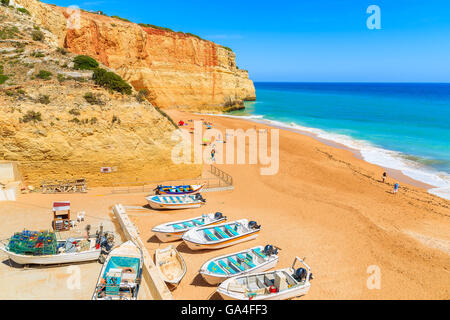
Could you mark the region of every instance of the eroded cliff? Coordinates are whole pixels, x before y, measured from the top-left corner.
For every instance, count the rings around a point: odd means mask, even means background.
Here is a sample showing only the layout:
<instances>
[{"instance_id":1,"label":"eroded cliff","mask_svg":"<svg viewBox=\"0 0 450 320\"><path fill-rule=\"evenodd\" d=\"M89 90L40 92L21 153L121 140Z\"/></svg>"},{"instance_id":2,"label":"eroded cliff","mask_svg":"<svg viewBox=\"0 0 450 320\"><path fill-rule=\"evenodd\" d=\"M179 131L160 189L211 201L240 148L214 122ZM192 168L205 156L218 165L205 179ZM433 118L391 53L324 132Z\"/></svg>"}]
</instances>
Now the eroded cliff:
<instances>
[{"instance_id":1,"label":"eroded cliff","mask_svg":"<svg viewBox=\"0 0 450 320\"><path fill-rule=\"evenodd\" d=\"M73 62L76 55L57 47L59 38L49 31L39 27L32 17L13 8L0 6L0 160L17 161L25 183L37 187L45 180L62 180L86 177L90 186L110 186L116 183L134 184L138 181L154 181L196 177L201 174L201 166L174 164L171 159L171 151L176 143L170 139L176 127L167 117L135 91L128 96L96 85L92 78L93 70L75 70ZM115 167L114 173L104 174L100 172L100 167Z\"/></svg>"},{"instance_id":2,"label":"eroded cliff","mask_svg":"<svg viewBox=\"0 0 450 320\"><path fill-rule=\"evenodd\" d=\"M146 89L150 92L149 99L154 105L164 108L178 108L210 111L223 110L225 104L239 103L244 100L254 100L256 96L253 83L248 77L248 72L240 69L236 66L235 53L217 44L186 34L145 27L132 23L92 13L81 12L79 20L75 10L45 4L35 0L15 0L30 11L36 21L57 36L59 46L63 46L72 52L91 56L114 69L137 90Z\"/></svg>"}]
</instances>

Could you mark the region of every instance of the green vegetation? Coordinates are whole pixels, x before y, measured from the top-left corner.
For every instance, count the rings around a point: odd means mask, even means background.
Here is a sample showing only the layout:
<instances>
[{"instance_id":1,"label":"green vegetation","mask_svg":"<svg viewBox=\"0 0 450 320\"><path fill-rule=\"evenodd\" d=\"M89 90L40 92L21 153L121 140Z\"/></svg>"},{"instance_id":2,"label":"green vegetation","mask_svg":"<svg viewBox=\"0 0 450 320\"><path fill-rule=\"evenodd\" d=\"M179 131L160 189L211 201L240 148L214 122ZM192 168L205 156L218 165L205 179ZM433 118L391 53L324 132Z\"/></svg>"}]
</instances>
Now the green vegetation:
<instances>
[{"instance_id":1,"label":"green vegetation","mask_svg":"<svg viewBox=\"0 0 450 320\"><path fill-rule=\"evenodd\" d=\"M115 115L113 115L112 122L112 124L116 123L120 125L121 124L121 120Z\"/></svg>"},{"instance_id":2,"label":"green vegetation","mask_svg":"<svg viewBox=\"0 0 450 320\"><path fill-rule=\"evenodd\" d=\"M69 114L76 116L77 116L81 115L80 111L76 109L71 109L69 112Z\"/></svg>"},{"instance_id":3,"label":"green vegetation","mask_svg":"<svg viewBox=\"0 0 450 320\"><path fill-rule=\"evenodd\" d=\"M94 70L94 69L98 68L99 64L96 60L88 56L84 55L78 55L78 56L74 58L73 63L74 61L74 69L81 70Z\"/></svg>"},{"instance_id":4,"label":"green vegetation","mask_svg":"<svg viewBox=\"0 0 450 320\"><path fill-rule=\"evenodd\" d=\"M29 15L31 15L29 11L27 9L23 8L17 8L17 11L24 14Z\"/></svg>"},{"instance_id":5,"label":"green vegetation","mask_svg":"<svg viewBox=\"0 0 450 320\"><path fill-rule=\"evenodd\" d=\"M162 27L150 24L140 23L139 25L143 27L153 28L156 29L165 31L174 32L172 29L164 27Z\"/></svg>"},{"instance_id":6,"label":"green vegetation","mask_svg":"<svg viewBox=\"0 0 450 320\"><path fill-rule=\"evenodd\" d=\"M132 93L132 87L124 80L118 75L112 72L109 72L104 69L98 68L94 70L93 79L96 84L101 86L107 89L129 95Z\"/></svg>"},{"instance_id":7,"label":"green vegetation","mask_svg":"<svg viewBox=\"0 0 450 320\"><path fill-rule=\"evenodd\" d=\"M4 69L3 65L0 65L0 85L5 83L9 78L8 76L3 74L4 70Z\"/></svg>"},{"instance_id":8,"label":"green vegetation","mask_svg":"<svg viewBox=\"0 0 450 320\"><path fill-rule=\"evenodd\" d=\"M18 38L18 37L20 33L19 29L15 26L11 27L2 27L0 30L0 38L1 40L12 39Z\"/></svg>"},{"instance_id":9,"label":"green vegetation","mask_svg":"<svg viewBox=\"0 0 450 320\"><path fill-rule=\"evenodd\" d=\"M57 48L57 49L56 51L61 54L64 55L65 55L69 52L65 49L63 48Z\"/></svg>"},{"instance_id":10,"label":"green vegetation","mask_svg":"<svg viewBox=\"0 0 450 320\"><path fill-rule=\"evenodd\" d=\"M0 0L1 5L8 7L10 3L10 0Z\"/></svg>"},{"instance_id":11,"label":"green vegetation","mask_svg":"<svg viewBox=\"0 0 450 320\"><path fill-rule=\"evenodd\" d=\"M0 85L5 83L9 78L7 75L0 74Z\"/></svg>"},{"instance_id":12,"label":"green vegetation","mask_svg":"<svg viewBox=\"0 0 450 320\"><path fill-rule=\"evenodd\" d=\"M178 128L178 126L177 125L169 115L159 108L155 106L155 108L163 117L167 118L170 123L176 128Z\"/></svg>"},{"instance_id":13,"label":"green vegetation","mask_svg":"<svg viewBox=\"0 0 450 320\"><path fill-rule=\"evenodd\" d=\"M37 77L44 80L50 80L52 75L52 73L48 71L44 70L40 70L38 74L35 76Z\"/></svg>"},{"instance_id":14,"label":"green vegetation","mask_svg":"<svg viewBox=\"0 0 450 320\"><path fill-rule=\"evenodd\" d=\"M50 103L50 97L47 95L40 95L38 99L38 102L42 104L45 104L46 105Z\"/></svg>"},{"instance_id":15,"label":"green vegetation","mask_svg":"<svg viewBox=\"0 0 450 320\"><path fill-rule=\"evenodd\" d=\"M21 117L21 122L25 123L33 121L35 123L39 121L42 121L41 113L39 112L32 111L28 111L23 117L22 119Z\"/></svg>"},{"instance_id":16,"label":"green vegetation","mask_svg":"<svg viewBox=\"0 0 450 320\"><path fill-rule=\"evenodd\" d=\"M87 92L84 96L85 101L92 105L98 105L102 104L102 102L97 96L90 92Z\"/></svg>"},{"instance_id":17,"label":"green vegetation","mask_svg":"<svg viewBox=\"0 0 450 320\"><path fill-rule=\"evenodd\" d=\"M33 40L36 41L43 41L45 37L42 31L36 30L34 30L31 34Z\"/></svg>"},{"instance_id":18,"label":"green vegetation","mask_svg":"<svg viewBox=\"0 0 450 320\"><path fill-rule=\"evenodd\" d=\"M126 19L115 15L110 17L121 20L127 22L132 22L127 19Z\"/></svg>"},{"instance_id":19,"label":"green vegetation","mask_svg":"<svg viewBox=\"0 0 450 320\"><path fill-rule=\"evenodd\" d=\"M141 89L136 96L137 101L142 103L142 102L146 100L146 98L149 94L149 91L146 89Z\"/></svg>"},{"instance_id":20,"label":"green vegetation","mask_svg":"<svg viewBox=\"0 0 450 320\"><path fill-rule=\"evenodd\" d=\"M69 120L69 122L80 124L81 122L78 118L74 117L73 119Z\"/></svg>"},{"instance_id":21,"label":"green vegetation","mask_svg":"<svg viewBox=\"0 0 450 320\"><path fill-rule=\"evenodd\" d=\"M32 53L31 52L30 56L38 58L43 57L45 57L45 54L41 52L37 51L36 51Z\"/></svg>"},{"instance_id":22,"label":"green vegetation","mask_svg":"<svg viewBox=\"0 0 450 320\"><path fill-rule=\"evenodd\" d=\"M224 46L221 47L231 52L233 52L233 50L231 48Z\"/></svg>"}]
</instances>

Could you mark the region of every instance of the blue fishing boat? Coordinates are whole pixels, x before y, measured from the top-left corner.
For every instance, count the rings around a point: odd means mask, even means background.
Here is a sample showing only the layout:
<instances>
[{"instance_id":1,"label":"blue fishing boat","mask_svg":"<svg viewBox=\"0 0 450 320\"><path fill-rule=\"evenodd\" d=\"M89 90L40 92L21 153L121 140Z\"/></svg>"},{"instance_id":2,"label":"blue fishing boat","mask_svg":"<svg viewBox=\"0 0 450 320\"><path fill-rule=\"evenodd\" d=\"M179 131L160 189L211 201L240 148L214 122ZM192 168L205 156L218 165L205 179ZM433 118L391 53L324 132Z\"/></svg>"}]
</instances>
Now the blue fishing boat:
<instances>
[{"instance_id":1,"label":"blue fishing boat","mask_svg":"<svg viewBox=\"0 0 450 320\"><path fill-rule=\"evenodd\" d=\"M203 185L191 185L169 186L164 186L160 185L155 188L154 190L156 195L181 195L197 193L201 191L205 185L206 184L201 184Z\"/></svg>"},{"instance_id":2,"label":"blue fishing boat","mask_svg":"<svg viewBox=\"0 0 450 320\"><path fill-rule=\"evenodd\" d=\"M92 300L137 300L138 293L142 275L143 260L141 251L132 241L128 241L117 248L111 251L106 260L102 269L93 295Z\"/></svg>"}]
</instances>

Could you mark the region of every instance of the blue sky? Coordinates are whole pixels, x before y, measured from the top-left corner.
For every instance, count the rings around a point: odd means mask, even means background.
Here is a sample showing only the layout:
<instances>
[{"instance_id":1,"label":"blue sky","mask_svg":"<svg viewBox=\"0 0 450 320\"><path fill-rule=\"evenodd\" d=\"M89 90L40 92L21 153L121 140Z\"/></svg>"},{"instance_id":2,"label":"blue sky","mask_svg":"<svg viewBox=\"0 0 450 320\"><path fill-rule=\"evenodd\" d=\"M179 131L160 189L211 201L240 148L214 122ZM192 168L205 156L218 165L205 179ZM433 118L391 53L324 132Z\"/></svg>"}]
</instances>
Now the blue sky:
<instances>
[{"instance_id":1,"label":"blue sky","mask_svg":"<svg viewBox=\"0 0 450 320\"><path fill-rule=\"evenodd\" d=\"M64 6L77 5L86 10L101 10L110 15L117 15L138 23L142 22L171 28L176 31L190 32L233 49L236 53L238 66L249 71L251 78L255 81L308 81L353 82L450 82L450 0L316 0L278 1L230 0L225 1L209 0L178 0L166 1L124 0L95 1L59 0L47 0L43 2ZM369 30L365 24L369 16L366 12L369 5L378 5L381 10L381 30Z\"/></svg>"}]
</instances>

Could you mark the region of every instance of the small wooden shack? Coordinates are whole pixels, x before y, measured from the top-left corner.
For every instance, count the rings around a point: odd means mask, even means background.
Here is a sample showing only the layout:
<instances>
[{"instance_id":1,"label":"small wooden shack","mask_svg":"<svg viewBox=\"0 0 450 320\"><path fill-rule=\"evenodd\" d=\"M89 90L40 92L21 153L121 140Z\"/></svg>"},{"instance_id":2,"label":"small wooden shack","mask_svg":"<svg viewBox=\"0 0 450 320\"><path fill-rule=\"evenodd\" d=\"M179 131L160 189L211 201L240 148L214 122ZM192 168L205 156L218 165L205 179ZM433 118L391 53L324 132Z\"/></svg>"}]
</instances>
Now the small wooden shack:
<instances>
[{"instance_id":1,"label":"small wooden shack","mask_svg":"<svg viewBox=\"0 0 450 320\"><path fill-rule=\"evenodd\" d=\"M53 202L53 222L52 226L55 231L70 231L71 226L70 213L70 201L60 201L58 202Z\"/></svg>"}]
</instances>

